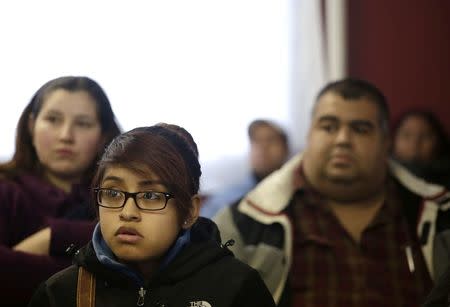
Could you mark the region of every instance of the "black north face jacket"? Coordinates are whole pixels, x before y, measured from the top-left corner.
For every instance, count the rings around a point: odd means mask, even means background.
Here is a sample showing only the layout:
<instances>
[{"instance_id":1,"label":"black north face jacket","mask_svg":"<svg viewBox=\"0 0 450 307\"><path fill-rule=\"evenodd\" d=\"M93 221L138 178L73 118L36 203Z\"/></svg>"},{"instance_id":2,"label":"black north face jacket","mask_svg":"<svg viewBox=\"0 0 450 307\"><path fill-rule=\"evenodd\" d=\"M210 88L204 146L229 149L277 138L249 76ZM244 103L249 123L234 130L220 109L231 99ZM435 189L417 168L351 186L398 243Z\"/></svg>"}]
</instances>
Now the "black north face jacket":
<instances>
[{"instance_id":1,"label":"black north face jacket","mask_svg":"<svg viewBox=\"0 0 450 307\"><path fill-rule=\"evenodd\" d=\"M75 264L68 268L55 274L39 287L30 302L30 307L45 306L76 306L76 295L78 272L78 266L82 266L95 275L96 284L96 306L139 306L147 306L172 307L209 306L213 307L230 306L275 306L271 295L256 270L237 260L227 248L220 245L220 239L216 225L208 219L200 218L191 229L191 243L183 249L169 265L150 280L146 282L146 286L142 289L134 282L122 273L114 271L99 262L91 243L80 250L75 257Z\"/></svg>"}]
</instances>

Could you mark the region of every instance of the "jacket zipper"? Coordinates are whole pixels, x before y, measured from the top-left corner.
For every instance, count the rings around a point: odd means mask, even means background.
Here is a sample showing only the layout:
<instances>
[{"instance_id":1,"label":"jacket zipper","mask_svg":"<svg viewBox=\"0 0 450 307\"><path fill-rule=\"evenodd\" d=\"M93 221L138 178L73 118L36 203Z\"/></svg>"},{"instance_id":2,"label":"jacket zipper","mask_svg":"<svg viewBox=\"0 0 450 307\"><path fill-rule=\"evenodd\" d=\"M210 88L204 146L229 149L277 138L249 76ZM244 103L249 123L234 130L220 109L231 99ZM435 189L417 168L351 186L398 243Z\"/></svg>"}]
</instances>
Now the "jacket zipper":
<instances>
[{"instance_id":1,"label":"jacket zipper","mask_svg":"<svg viewBox=\"0 0 450 307\"><path fill-rule=\"evenodd\" d=\"M138 292L138 295L137 306L143 306L145 302L145 297L147 290L146 290L142 287L141 286Z\"/></svg>"}]
</instances>

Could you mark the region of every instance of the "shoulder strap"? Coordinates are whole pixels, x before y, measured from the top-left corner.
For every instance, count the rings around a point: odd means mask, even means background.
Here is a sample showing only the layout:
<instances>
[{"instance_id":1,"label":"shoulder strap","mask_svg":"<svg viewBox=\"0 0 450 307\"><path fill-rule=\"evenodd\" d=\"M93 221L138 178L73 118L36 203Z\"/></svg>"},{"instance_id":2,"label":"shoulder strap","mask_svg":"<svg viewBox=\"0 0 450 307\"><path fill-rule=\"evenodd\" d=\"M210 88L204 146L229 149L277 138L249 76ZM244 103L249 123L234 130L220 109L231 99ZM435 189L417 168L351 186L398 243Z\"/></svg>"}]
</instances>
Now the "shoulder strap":
<instances>
[{"instance_id":1,"label":"shoulder strap","mask_svg":"<svg viewBox=\"0 0 450 307\"><path fill-rule=\"evenodd\" d=\"M77 295L77 307L95 307L95 279L92 273L86 270L84 267L80 266L78 272Z\"/></svg>"}]
</instances>

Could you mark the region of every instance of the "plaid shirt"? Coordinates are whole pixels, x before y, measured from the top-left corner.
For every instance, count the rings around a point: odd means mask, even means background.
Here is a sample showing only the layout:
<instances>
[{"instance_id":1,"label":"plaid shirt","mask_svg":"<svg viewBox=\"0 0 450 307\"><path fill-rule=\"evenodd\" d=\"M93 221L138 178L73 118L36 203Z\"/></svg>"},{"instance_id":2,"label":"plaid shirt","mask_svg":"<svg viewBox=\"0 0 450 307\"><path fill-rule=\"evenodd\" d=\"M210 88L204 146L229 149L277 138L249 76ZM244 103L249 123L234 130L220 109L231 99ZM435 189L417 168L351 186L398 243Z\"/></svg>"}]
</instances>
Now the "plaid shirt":
<instances>
[{"instance_id":1,"label":"plaid shirt","mask_svg":"<svg viewBox=\"0 0 450 307\"><path fill-rule=\"evenodd\" d=\"M388 185L387 199L374 219L362 234L360 243L355 242L339 222L330 209L325 206L320 196L302 184L302 173L298 179L301 187L292 199L291 215L294 227L294 254L290 280L293 297L293 306L306 307L310 306L319 307L333 306L338 307L365 306L363 307L381 306L410 307L419 306L430 289L432 283L423 258L417 238L400 209L403 204L396 193L394 183Z\"/></svg>"}]
</instances>

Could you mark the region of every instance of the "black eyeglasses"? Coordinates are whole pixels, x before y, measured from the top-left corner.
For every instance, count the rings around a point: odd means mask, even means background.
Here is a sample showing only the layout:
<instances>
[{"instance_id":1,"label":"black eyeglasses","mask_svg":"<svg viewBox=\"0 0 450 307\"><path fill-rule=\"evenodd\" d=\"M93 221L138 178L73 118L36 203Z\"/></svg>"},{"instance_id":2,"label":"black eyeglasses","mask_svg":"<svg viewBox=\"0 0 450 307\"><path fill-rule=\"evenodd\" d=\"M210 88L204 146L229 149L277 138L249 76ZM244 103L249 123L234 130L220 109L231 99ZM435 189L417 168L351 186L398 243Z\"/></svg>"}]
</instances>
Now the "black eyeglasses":
<instances>
[{"instance_id":1,"label":"black eyeglasses","mask_svg":"<svg viewBox=\"0 0 450 307\"><path fill-rule=\"evenodd\" d=\"M175 197L171 194L166 192L149 191L145 191L132 193L113 189L101 188L94 188L98 205L107 208L122 208L130 197L133 199L137 207L142 210L151 211L156 211L163 210L167 205L168 200Z\"/></svg>"}]
</instances>

